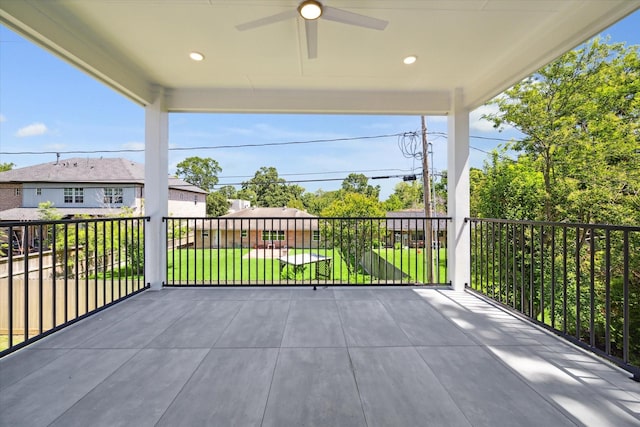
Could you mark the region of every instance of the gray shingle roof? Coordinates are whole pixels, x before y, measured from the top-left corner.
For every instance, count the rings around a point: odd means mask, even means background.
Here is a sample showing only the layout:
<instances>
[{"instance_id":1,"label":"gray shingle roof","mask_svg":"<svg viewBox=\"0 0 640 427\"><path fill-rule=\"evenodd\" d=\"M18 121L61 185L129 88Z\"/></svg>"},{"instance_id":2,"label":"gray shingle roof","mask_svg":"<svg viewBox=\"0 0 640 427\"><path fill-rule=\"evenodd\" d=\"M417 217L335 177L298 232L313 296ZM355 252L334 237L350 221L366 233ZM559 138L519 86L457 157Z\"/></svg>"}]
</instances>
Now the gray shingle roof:
<instances>
[{"instance_id":1,"label":"gray shingle roof","mask_svg":"<svg viewBox=\"0 0 640 427\"><path fill-rule=\"evenodd\" d=\"M55 162L50 162L14 169L0 173L0 183L50 183L54 182L67 183L99 183L144 184L144 165L124 158L83 158L77 157L69 159L61 159ZM205 193L207 192L176 177L169 177L169 187L197 193Z\"/></svg>"},{"instance_id":2,"label":"gray shingle roof","mask_svg":"<svg viewBox=\"0 0 640 427\"><path fill-rule=\"evenodd\" d=\"M316 218L315 216L303 211L294 208L278 207L251 207L249 208L243 209L221 216L221 218Z\"/></svg>"}]
</instances>

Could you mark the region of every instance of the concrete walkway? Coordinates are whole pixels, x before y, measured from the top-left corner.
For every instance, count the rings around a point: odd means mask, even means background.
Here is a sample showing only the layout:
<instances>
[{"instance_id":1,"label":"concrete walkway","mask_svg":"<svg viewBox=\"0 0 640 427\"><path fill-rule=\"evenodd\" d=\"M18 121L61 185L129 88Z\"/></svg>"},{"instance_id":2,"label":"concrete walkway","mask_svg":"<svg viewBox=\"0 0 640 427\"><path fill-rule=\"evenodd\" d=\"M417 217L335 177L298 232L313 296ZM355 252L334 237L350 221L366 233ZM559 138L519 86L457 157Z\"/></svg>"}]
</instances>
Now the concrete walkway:
<instances>
[{"instance_id":1,"label":"concrete walkway","mask_svg":"<svg viewBox=\"0 0 640 427\"><path fill-rule=\"evenodd\" d=\"M0 425L5 426L330 426L640 426L640 385L628 379L628 374L467 293L433 289L345 288L317 289L169 289L141 294L0 360Z\"/></svg>"}]
</instances>

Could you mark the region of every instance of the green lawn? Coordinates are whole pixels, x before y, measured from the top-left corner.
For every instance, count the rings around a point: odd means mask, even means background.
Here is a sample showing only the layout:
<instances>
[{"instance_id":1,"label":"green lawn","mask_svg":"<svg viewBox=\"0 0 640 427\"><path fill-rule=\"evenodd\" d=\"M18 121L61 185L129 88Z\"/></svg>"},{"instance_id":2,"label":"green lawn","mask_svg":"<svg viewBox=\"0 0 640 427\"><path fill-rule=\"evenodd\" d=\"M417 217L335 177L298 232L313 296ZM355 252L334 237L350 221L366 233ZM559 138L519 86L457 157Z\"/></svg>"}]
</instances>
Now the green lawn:
<instances>
[{"instance_id":1,"label":"green lawn","mask_svg":"<svg viewBox=\"0 0 640 427\"><path fill-rule=\"evenodd\" d=\"M167 275L169 283L184 284L210 283L217 284L226 284L255 282L259 283L272 282L286 282L302 283L316 280L315 271L308 266L301 272L286 266L284 271L280 272L280 264L278 259L244 258L250 249L183 249L173 251L168 254L168 270ZM343 283L370 283L372 279L369 275L351 273L337 250L311 249L291 249L287 254L292 255L308 252L330 257L332 261L331 275L328 280Z\"/></svg>"},{"instance_id":2,"label":"green lawn","mask_svg":"<svg viewBox=\"0 0 640 427\"><path fill-rule=\"evenodd\" d=\"M408 248L410 249L401 249L385 248L383 249L375 250L381 257L409 276L412 282L424 283L427 282L425 268L427 260L424 249ZM441 248L439 254L439 265L433 277L434 282L444 284L446 279L446 272L447 268L446 261L446 249ZM434 265L436 258L435 249L432 255L434 259Z\"/></svg>"},{"instance_id":3,"label":"green lawn","mask_svg":"<svg viewBox=\"0 0 640 427\"><path fill-rule=\"evenodd\" d=\"M169 252L167 277L169 283L180 284L226 284L283 282L303 283L316 281L315 270L310 267L298 270L288 266L281 272L279 259L245 258L250 249L240 249L182 249ZM332 259L331 275L329 281L350 284L361 284L376 283L378 279L369 275L361 273L356 274L351 272L337 250L327 249L290 249L288 255L312 252ZM405 250L384 249L376 252L410 276L405 281L416 282L424 282L424 253L418 254L415 249ZM445 251L441 249L440 282L444 282L446 271L444 260Z\"/></svg>"}]
</instances>

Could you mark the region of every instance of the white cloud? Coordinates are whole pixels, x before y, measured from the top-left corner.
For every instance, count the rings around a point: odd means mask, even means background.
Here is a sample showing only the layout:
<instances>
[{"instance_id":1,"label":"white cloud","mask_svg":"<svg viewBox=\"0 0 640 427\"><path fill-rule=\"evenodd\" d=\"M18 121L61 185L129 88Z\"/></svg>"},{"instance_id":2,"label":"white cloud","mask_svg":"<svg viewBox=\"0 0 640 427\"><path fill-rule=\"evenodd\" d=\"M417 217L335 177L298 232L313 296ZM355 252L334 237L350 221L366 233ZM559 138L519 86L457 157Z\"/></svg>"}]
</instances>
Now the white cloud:
<instances>
[{"instance_id":1,"label":"white cloud","mask_svg":"<svg viewBox=\"0 0 640 427\"><path fill-rule=\"evenodd\" d=\"M483 115L494 114L498 113L500 111L496 105L484 105L470 112L470 129L481 132L491 132L495 131L495 129L492 122L482 118Z\"/></svg>"},{"instance_id":2,"label":"white cloud","mask_svg":"<svg viewBox=\"0 0 640 427\"><path fill-rule=\"evenodd\" d=\"M0 123L5 122L7 120L5 116L4 115L0 113Z\"/></svg>"},{"instance_id":3,"label":"white cloud","mask_svg":"<svg viewBox=\"0 0 640 427\"><path fill-rule=\"evenodd\" d=\"M133 142L129 142L122 144L121 148L127 150L144 150L146 145L142 142L138 142L132 141Z\"/></svg>"},{"instance_id":4,"label":"white cloud","mask_svg":"<svg viewBox=\"0 0 640 427\"><path fill-rule=\"evenodd\" d=\"M48 129L46 125L42 123L33 123L31 124L19 129L14 136L21 137L28 137L42 135L48 132Z\"/></svg>"}]
</instances>

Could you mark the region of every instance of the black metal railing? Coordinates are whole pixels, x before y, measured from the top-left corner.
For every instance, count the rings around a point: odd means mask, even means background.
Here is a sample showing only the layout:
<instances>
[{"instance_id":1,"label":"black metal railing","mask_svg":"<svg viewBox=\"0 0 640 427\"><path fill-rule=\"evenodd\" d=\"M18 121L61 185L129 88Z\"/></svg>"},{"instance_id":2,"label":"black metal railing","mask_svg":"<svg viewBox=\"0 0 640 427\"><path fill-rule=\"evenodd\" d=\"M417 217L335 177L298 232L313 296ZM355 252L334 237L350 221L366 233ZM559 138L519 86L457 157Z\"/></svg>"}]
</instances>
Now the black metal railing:
<instances>
[{"instance_id":1,"label":"black metal railing","mask_svg":"<svg viewBox=\"0 0 640 427\"><path fill-rule=\"evenodd\" d=\"M449 218L294 218L171 218L164 218L167 236L167 280L164 286L306 285L397 285L446 284L447 273L446 235Z\"/></svg>"},{"instance_id":2,"label":"black metal railing","mask_svg":"<svg viewBox=\"0 0 640 427\"><path fill-rule=\"evenodd\" d=\"M633 374L635 379L640 379L640 227L587 224L556 223L469 218L471 237L471 288L519 312L539 324L613 361Z\"/></svg>"},{"instance_id":3,"label":"black metal railing","mask_svg":"<svg viewBox=\"0 0 640 427\"><path fill-rule=\"evenodd\" d=\"M9 353L146 288L144 272L144 234L146 218L118 218L48 221L10 222L0 222L0 357Z\"/></svg>"}]
</instances>

